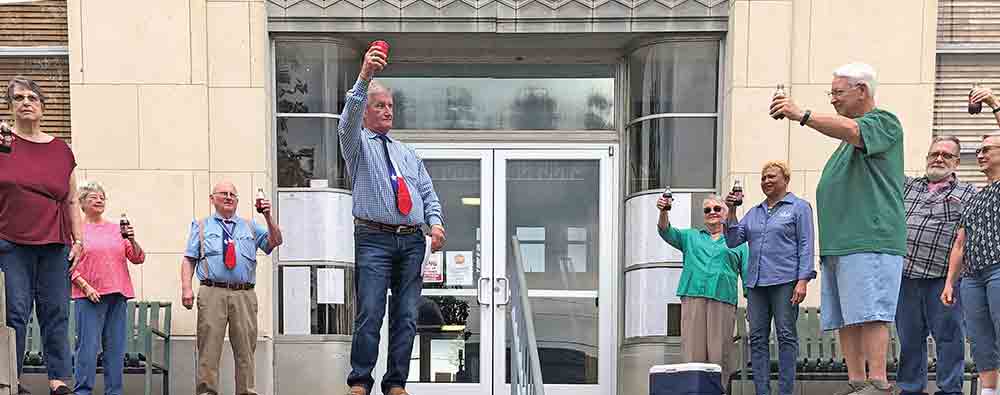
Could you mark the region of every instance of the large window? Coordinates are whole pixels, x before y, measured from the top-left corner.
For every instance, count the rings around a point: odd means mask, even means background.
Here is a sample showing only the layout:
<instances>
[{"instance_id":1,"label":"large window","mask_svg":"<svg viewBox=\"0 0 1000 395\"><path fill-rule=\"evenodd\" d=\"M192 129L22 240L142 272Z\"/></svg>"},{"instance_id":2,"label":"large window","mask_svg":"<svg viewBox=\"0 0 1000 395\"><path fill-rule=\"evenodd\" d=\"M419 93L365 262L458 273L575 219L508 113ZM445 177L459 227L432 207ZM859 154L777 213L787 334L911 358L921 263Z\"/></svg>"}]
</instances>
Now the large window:
<instances>
[{"instance_id":1,"label":"large window","mask_svg":"<svg viewBox=\"0 0 1000 395\"><path fill-rule=\"evenodd\" d=\"M394 129L471 130L614 130L614 89L613 68L609 65L524 65L399 63L382 73L378 78L393 90L395 112Z\"/></svg>"},{"instance_id":2,"label":"large window","mask_svg":"<svg viewBox=\"0 0 1000 395\"><path fill-rule=\"evenodd\" d=\"M309 187L312 180L326 180L328 187L350 189L338 143L337 126L345 92L353 85L358 73L360 56L354 49L333 43L317 42L277 42L275 46L276 62L275 103L277 111L277 179L279 187Z\"/></svg>"},{"instance_id":3,"label":"large window","mask_svg":"<svg viewBox=\"0 0 1000 395\"><path fill-rule=\"evenodd\" d=\"M630 107L626 132L628 173L627 178L626 214L625 311L624 336L630 338L680 336L680 301L675 294L681 270L679 252L665 245L655 233L655 199L663 188L671 187L678 202L671 214L671 222L680 227L697 227L702 226L701 199L716 191L719 136L718 82L720 43L717 39L691 40L658 42L638 48L630 54L628 67Z\"/></svg>"},{"instance_id":4,"label":"large window","mask_svg":"<svg viewBox=\"0 0 1000 395\"><path fill-rule=\"evenodd\" d=\"M717 171L716 166L717 129L719 115L717 109L719 42L715 41L688 41L659 43L639 48L629 56L629 78L631 103L628 131L629 157L628 194L667 187L710 190L715 188Z\"/></svg>"}]
</instances>

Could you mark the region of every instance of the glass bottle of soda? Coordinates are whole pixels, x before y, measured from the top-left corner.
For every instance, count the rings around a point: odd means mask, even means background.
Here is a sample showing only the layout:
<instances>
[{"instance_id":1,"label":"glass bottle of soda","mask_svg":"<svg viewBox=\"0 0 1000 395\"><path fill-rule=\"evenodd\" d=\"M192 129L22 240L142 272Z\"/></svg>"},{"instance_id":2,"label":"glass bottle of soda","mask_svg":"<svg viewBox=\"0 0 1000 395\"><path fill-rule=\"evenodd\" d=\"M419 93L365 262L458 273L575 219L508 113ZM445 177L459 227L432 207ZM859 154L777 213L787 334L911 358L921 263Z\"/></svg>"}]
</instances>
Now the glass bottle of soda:
<instances>
[{"instance_id":1,"label":"glass bottle of soda","mask_svg":"<svg viewBox=\"0 0 1000 395\"><path fill-rule=\"evenodd\" d=\"M120 227L120 232L123 239L129 239L129 234L128 229L130 222L125 213L123 212L119 221Z\"/></svg>"},{"instance_id":2,"label":"glass bottle of soda","mask_svg":"<svg viewBox=\"0 0 1000 395\"><path fill-rule=\"evenodd\" d=\"M778 84L771 100L778 98L784 98L786 95L784 88L784 84ZM772 116L773 119L778 120L784 119L785 117L784 115L779 113Z\"/></svg>"},{"instance_id":3,"label":"glass bottle of soda","mask_svg":"<svg viewBox=\"0 0 1000 395\"><path fill-rule=\"evenodd\" d=\"M662 198L672 199L672 192L671 187L667 186L662 194ZM670 206L672 206L671 202L666 205L665 209L669 211L672 207Z\"/></svg>"},{"instance_id":4,"label":"glass bottle of soda","mask_svg":"<svg viewBox=\"0 0 1000 395\"><path fill-rule=\"evenodd\" d=\"M974 83L972 88L969 93L968 100L968 111L970 115L980 114L982 110L982 101L974 103L972 101L972 97L974 90L980 87L979 83Z\"/></svg>"},{"instance_id":5,"label":"glass bottle of soda","mask_svg":"<svg viewBox=\"0 0 1000 395\"><path fill-rule=\"evenodd\" d=\"M5 123L0 123L0 153L9 154L12 150L12 146L14 138L13 132L9 126Z\"/></svg>"},{"instance_id":6,"label":"glass bottle of soda","mask_svg":"<svg viewBox=\"0 0 1000 395\"><path fill-rule=\"evenodd\" d=\"M265 196L262 188L259 188L256 196L255 203L255 207L257 212L263 214L264 210L263 205L263 201L265 198Z\"/></svg>"},{"instance_id":7,"label":"glass bottle of soda","mask_svg":"<svg viewBox=\"0 0 1000 395\"><path fill-rule=\"evenodd\" d=\"M742 196L743 190L743 188L740 180L735 180L735 181L732 188L732 193L735 194L740 194L740 197L734 202L734 206L737 207L741 206L743 202Z\"/></svg>"}]
</instances>

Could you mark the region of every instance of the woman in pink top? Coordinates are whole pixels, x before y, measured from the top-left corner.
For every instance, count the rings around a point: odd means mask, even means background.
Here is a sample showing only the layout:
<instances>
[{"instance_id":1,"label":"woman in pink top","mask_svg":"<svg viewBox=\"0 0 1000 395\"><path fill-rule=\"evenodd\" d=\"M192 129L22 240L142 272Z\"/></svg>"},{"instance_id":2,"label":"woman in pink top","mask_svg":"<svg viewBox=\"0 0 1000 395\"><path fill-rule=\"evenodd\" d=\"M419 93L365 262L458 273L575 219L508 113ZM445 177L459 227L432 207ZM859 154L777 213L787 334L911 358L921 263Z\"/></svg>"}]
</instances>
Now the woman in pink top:
<instances>
[{"instance_id":1,"label":"woman in pink top","mask_svg":"<svg viewBox=\"0 0 1000 395\"><path fill-rule=\"evenodd\" d=\"M70 273L73 284L72 296L75 301L77 331L76 356L74 370L75 385L74 393L78 395L91 395L94 386L97 364L97 355L103 343L104 393L110 395L121 395L123 388L123 366L128 335L126 331L126 314L127 300L135 296L126 260L139 265L146 259L143 250L135 240L131 225L126 225L123 230L118 223L106 221L103 217L106 195L100 184L91 182L80 187L79 202L85 216L83 232L87 250L77 266Z\"/></svg>"}]
</instances>

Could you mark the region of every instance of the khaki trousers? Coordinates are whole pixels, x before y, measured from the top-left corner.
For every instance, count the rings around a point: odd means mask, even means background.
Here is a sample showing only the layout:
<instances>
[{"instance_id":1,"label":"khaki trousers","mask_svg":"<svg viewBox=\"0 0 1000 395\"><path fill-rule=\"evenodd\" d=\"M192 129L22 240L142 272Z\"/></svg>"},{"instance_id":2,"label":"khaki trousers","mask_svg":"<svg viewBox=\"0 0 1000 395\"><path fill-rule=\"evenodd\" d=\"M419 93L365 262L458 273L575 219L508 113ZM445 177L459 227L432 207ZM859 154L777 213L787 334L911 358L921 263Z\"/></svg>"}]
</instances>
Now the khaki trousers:
<instances>
[{"instance_id":1,"label":"khaki trousers","mask_svg":"<svg viewBox=\"0 0 1000 395\"><path fill-rule=\"evenodd\" d=\"M693 362L717 364L722 367L723 384L725 385L728 378L730 350L733 342L735 313L736 306L706 298L698 297L681 297L681 304L682 318L681 322L682 348L682 357L685 362Z\"/></svg>"},{"instance_id":2,"label":"khaki trousers","mask_svg":"<svg viewBox=\"0 0 1000 395\"><path fill-rule=\"evenodd\" d=\"M258 311L257 296L254 290L231 290L223 288L203 286L199 288L197 300L197 357L198 361L196 393L200 395L205 394L219 395L218 379L219 365L227 328L235 362L236 395L257 395L255 388L255 361L254 357L257 333L257 315Z\"/></svg>"}]
</instances>

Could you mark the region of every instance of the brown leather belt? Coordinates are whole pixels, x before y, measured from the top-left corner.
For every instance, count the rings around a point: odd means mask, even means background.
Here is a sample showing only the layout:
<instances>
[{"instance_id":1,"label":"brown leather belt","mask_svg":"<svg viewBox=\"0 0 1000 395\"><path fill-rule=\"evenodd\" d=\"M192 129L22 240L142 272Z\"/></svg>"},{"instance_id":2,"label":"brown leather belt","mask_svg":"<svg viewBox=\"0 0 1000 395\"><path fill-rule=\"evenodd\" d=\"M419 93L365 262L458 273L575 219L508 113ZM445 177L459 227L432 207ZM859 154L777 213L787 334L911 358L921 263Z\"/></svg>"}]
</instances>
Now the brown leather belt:
<instances>
[{"instance_id":1,"label":"brown leather belt","mask_svg":"<svg viewBox=\"0 0 1000 395\"><path fill-rule=\"evenodd\" d=\"M209 280L203 280L199 283L204 286L223 288L234 290L251 290L255 288L255 284L251 283L235 283L217 282Z\"/></svg>"},{"instance_id":2,"label":"brown leather belt","mask_svg":"<svg viewBox=\"0 0 1000 395\"><path fill-rule=\"evenodd\" d=\"M367 227L385 232L403 235L407 235L417 233L421 231L420 226L408 225L390 225L368 220L357 218L355 218L354 223L358 225L362 225Z\"/></svg>"}]
</instances>

